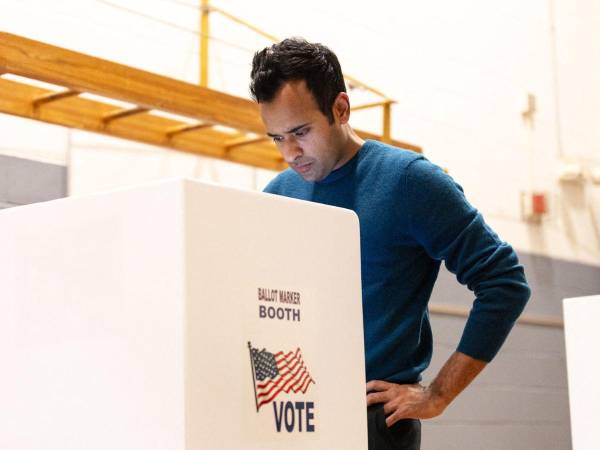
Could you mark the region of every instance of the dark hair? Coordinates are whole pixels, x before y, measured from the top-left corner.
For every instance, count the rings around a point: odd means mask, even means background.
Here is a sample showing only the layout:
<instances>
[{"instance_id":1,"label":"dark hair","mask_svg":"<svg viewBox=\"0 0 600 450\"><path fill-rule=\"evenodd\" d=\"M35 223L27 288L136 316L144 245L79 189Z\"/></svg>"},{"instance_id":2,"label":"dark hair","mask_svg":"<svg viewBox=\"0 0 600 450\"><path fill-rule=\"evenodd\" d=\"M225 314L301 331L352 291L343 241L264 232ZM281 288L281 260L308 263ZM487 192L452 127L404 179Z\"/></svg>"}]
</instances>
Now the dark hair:
<instances>
[{"instance_id":1,"label":"dark hair","mask_svg":"<svg viewBox=\"0 0 600 450\"><path fill-rule=\"evenodd\" d=\"M304 80L308 89L313 95L320 109L327 117L330 123L334 121L332 109L335 98L341 92L346 92L343 76L339 62L335 54L327 47L318 43L311 43L301 38L289 38L255 53L252 64L250 89L253 99L259 103L272 101L280 89L284 82Z\"/></svg>"}]
</instances>

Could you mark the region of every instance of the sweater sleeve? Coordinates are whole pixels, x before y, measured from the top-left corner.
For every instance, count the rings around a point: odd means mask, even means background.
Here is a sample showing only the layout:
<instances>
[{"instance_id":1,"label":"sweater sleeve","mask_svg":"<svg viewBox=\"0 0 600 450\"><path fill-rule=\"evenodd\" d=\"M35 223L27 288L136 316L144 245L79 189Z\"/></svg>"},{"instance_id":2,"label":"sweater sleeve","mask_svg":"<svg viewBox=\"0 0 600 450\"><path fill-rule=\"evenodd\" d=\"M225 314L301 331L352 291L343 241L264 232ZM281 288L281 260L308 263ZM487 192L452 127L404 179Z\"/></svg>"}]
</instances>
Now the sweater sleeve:
<instances>
[{"instance_id":1,"label":"sweater sleeve","mask_svg":"<svg viewBox=\"0 0 600 450\"><path fill-rule=\"evenodd\" d=\"M278 194L279 183L279 177L276 177L270 181L264 188L262 192L267 193Z\"/></svg>"},{"instance_id":2,"label":"sweater sleeve","mask_svg":"<svg viewBox=\"0 0 600 450\"><path fill-rule=\"evenodd\" d=\"M477 359L490 362L498 352L530 296L530 290L526 281L523 268L519 263L516 253L510 245L500 240L496 233L485 223L480 213L466 200L462 188L438 167L423 158L413 160L407 168L405 182L411 234L431 258L444 261L449 271L456 275L458 281L473 291L475 298L457 350Z\"/></svg>"}]
</instances>

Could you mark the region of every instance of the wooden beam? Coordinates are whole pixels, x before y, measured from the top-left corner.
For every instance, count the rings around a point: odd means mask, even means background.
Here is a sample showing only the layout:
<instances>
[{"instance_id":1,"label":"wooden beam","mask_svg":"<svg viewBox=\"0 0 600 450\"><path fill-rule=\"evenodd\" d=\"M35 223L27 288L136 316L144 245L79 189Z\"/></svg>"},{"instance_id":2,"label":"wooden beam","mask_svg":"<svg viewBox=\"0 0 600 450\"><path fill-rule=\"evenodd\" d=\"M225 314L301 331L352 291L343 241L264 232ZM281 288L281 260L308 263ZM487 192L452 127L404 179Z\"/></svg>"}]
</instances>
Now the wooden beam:
<instances>
[{"instance_id":1,"label":"wooden beam","mask_svg":"<svg viewBox=\"0 0 600 450\"><path fill-rule=\"evenodd\" d=\"M210 24L209 17L210 13L209 0L201 0L201 12L200 35L200 86L204 87L208 87L209 71L209 37L210 33L209 24Z\"/></svg>"},{"instance_id":2,"label":"wooden beam","mask_svg":"<svg viewBox=\"0 0 600 450\"><path fill-rule=\"evenodd\" d=\"M74 91L87 92L131 103L149 109L156 109L201 120L220 124L245 131L263 134L265 130L259 115L257 105L252 101L188 83L64 49L0 31L0 69L10 73L66 87Z\"/></svg>"},{"instance_id":3,"label":"wooden beam","mask_svg":"<svg viewBox=\"0 0 600 450\"><path fill-rule=\"evenodd\" d=\"M383 115L382 122L383 120L382 133L382 138L383 142L387 143L391 143L391 104L392 103L388 102L383 105Z\"/></svg>"},{"instance_id":4,"label":"wooden beam","mask_svg":"<svg viewBox=\"0 0 600 450\"><path fill-rule=\"evenodd\" d=\"M404 149L410 150L418 153L422 153L422 148L413 144L402 141L391 139L389 143L394 146ZM377 134L361 130L355 129L354 130L362 139L366 139L383 141L382 136Z\"/></svg>"},{"instance_id":5,"label":"wooden beam","mask_svg":"<svg viewBox=\"0 0 600 450\"><path fill-rule=\"evenodd\" d=\"M121 109L116 110L103 115L102 120L104 123L106 125L113 121L135 115L146 113L149 111L147 108L138 107L129 108Z\"/></svg>"},{"instance_id":6,"label":"wooden beam","mask_svg":"<svg viewBox=\"0 0 600 450\"><path fill-rule=\"evenodd\" d=\"M380 91L364 83L357 79L346 74L344 74L344 79L354 86L359 86L364 89L373 93L387 100L390 100L387 96Z\"/></svg>"},{"instance_id":7,"label":"wooden beam","mask_svg":"<svg viewBox=\"0 0 600 450\"><path fill-rule=\"evenodd\" d=\"M198 86L6 33L0 32L0 73L9 73L66 87L67 91L59 93L0 78L0 110L7 113L74 128L98 132L193 153L204 153L225 159L281 170L285 165L272 142L233 143L231 134L206 129L203 133L187 133L194 130L220 125L235 129L244 134L249 132L264 136L265 132L256 104L252 101ZM135 104L132 114L115 112L115 106L76 97L81 91ZM201 120L201 124L191 125L173 120L160 122L155 116L140 112L153 109ZM389 140L392 145L420 152L420 147L396 140ZM382 140L380 135L355 129L363 139ZM35 99L45 108L30 108ZM11 89L15 89L22 96L17 99ZM129 116L127 122L114 119ZM106 116L112 126L106 127Z\"/></svg>"},{"instance_id":8,"label":"wooden beam","mask_svg":"<svg viewBox=\"0 0 600 450\"><path fill-rule=\"evenodd\" d=\"M198 130L212 127L215 124L205 123L199 123L197 124L187 124L177 125L166 130L165 132L167 137L170 139L178 135L189 132Z\"/></svg>"},{"instance_id":9,"label":"wooden beam","mask_svg":"<svg viewBox=\"0 0 600 450\"><path fill-rule=\"evenodd\" d=\"M386 100L384 101L376 102L365 104L355 106L351 107L351 111L355 111L385 106L385 105L397 103L394 101Z\"/></svg>"},{"instance_id":10,"label":"wooden beam","mask_svg":"<svg viewBox=\"0 0 600 450\"><path fill-rule=\"evenodd\" d=\"M42 105L61 100L75 96L79 95L80 92L72 90L65 90L67 91L55 92L49 92L34 98L32 104L34 109L38 108Z\"/></svg>"},{"instance_id":11,"label":"wooden beam","mask_svg":"<svg viewBox=\"0 0 600 450\"><path fill-rule=\"evenodd\" d=\"M63 126L102 134L179 151L195 154L277 171L283 170L287 167L274 145L270 143L258 143L240 148L226 149L224 143L231 139L230 134L209 129L207 124L199 124L208 128L201 133L183 133L175 139L169 139L166 131L191 126L172 119L147 114L134 115L125 120L112 122L110 127L106 127L102 118L114 111L114 105L79 97L74 97L47 104L36 113L31 109L32 99L51 93L51 91L0 78L0 112Z\"/></svg>"},{"instance_id":12,"label":"wooden beam","mask_svg":"<svg viewBox=\"0 0 600 450\"><path fill-rule=\"evenodd\" d=\"M384 142L389 144L393 142L391 138L391 105L396 101L386 100L385 101L377 102L370 103L356 106L351 108L352 111L356 111L360 110L369 109L377 107L383 107L382 126L382 133L381 140Z\"/></svg>"},{"instance_id":13,"label":"wooden beam","mask_svg":"<svg viewBox=\"0 0 600 450\"><path fill-rule=\"evenodd\" d=\"M256 143L265 141L269 141L271 138L267 136L259 136L254 138L242 137L230 140L225 143L225 148L228 149L250 145Z\"/></svg>"}]
</instances>

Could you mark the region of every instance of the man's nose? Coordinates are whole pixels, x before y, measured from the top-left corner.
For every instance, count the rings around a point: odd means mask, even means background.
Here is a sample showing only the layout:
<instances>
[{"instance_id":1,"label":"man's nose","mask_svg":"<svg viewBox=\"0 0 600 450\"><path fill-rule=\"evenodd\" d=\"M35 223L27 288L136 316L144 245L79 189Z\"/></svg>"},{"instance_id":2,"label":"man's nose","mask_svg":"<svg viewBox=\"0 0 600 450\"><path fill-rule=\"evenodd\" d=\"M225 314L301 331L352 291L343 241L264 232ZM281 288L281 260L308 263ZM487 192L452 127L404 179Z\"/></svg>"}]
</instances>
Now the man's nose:
<instances>
[{"instance_id":1,"label":"man's nose","mask_svg":"<svg viewBox=\"0 0 600 450\"><path fill-rule=\"evenodd\" d=\"M288 163L292 163L301 156L303 152L301 148L294 139L287 139L280 145L280 150L284 159Z\"/></svg>"}]
</instances>

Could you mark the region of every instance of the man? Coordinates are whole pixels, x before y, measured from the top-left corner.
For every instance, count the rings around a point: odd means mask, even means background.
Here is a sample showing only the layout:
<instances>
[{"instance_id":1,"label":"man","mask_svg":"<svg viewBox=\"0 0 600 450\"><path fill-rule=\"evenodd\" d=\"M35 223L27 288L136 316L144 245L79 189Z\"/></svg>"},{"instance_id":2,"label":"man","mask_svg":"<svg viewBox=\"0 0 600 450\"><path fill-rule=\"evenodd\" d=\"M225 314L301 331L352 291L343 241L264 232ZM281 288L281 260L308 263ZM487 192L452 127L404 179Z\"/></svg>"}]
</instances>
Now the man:
<instances>
[{"instance_id":1,"label":"man","mask_svg":"<svg viewBox=\"0 0 600 450\"><path fill-rule=\"evenodd\" d=\"M501 240L485 223L481 215L465 199L462 189L440 169L418 154L374 141L363 141L349 126L350 104L337 56L326 47L299 39L288 39L254 54L250 91L258 103L264 124L290 168L277 176L266 188L266 192L352 209L360 218L364 329L366 361L369 449L420 449L420 420L439 416L449 404L477 375L497 353L531 294L513 248ZM476 298L458 347L429 386L420 385L421 373L429 364L432 352L432 338L427 305L442 260L459 281L475 293Z\"/></svg>"}]
</instances>

